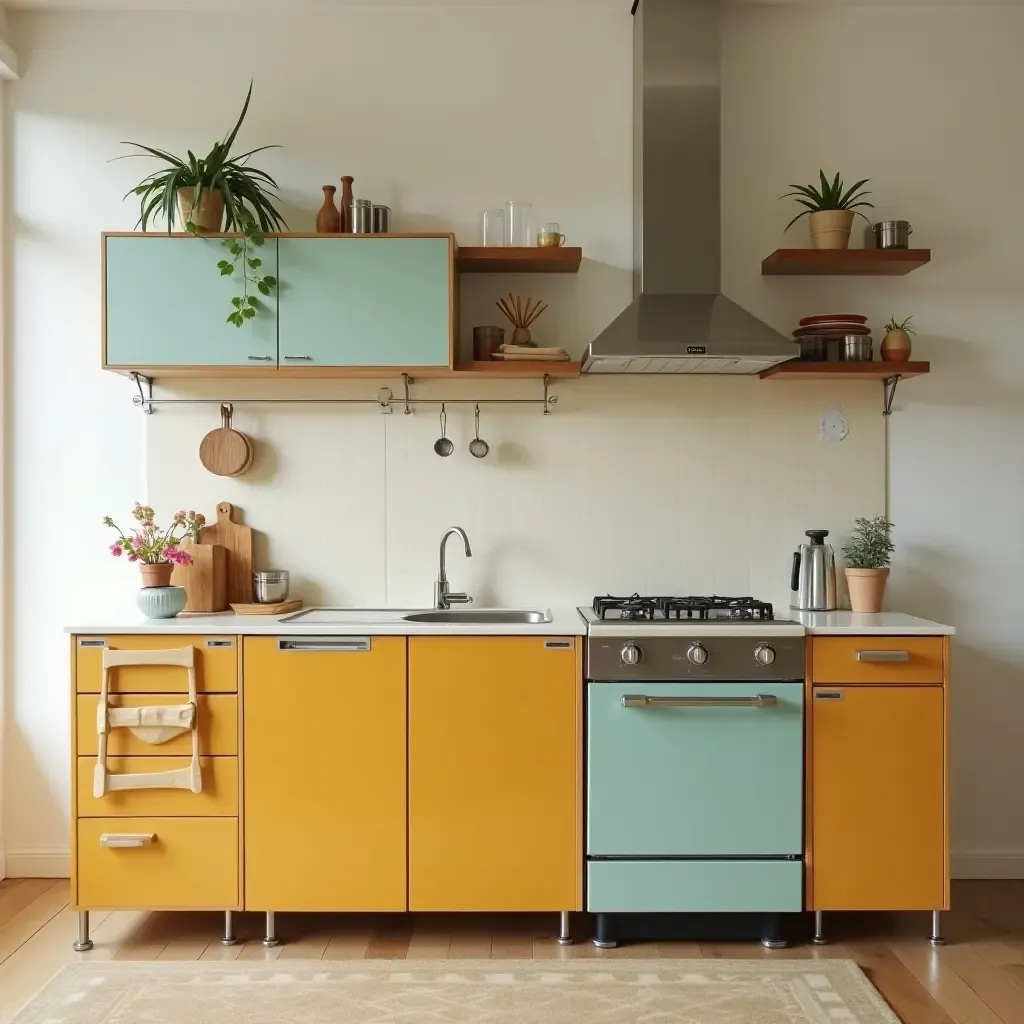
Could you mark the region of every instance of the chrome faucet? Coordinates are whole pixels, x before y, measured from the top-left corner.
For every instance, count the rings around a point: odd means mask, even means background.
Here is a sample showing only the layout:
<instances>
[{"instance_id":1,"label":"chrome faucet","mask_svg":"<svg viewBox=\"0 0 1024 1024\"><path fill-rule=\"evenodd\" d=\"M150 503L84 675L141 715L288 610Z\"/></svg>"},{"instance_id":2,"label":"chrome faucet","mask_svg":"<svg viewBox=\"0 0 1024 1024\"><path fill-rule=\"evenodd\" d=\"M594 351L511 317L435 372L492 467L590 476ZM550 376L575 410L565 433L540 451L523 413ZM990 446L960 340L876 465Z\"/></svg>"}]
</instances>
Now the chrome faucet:
<instances>
[{"instance_id":1,"label":"chrome faucet","mask_svg":"<svg viewBox=\"0 0 1024 1024\"><path fill-rule=\"evenodd\" d=\"M472 603L472 597L465 593L453 593L449 591L449 585L446 573L446 544L451 535L459 535L463 540L466 557L473 557L468 537L462 527L451 527L444 534L440 542L439 561L439 574L434 586L434 605L436 609L448 609L453 603L466 604Z\"/></svg>"}]
</instances>

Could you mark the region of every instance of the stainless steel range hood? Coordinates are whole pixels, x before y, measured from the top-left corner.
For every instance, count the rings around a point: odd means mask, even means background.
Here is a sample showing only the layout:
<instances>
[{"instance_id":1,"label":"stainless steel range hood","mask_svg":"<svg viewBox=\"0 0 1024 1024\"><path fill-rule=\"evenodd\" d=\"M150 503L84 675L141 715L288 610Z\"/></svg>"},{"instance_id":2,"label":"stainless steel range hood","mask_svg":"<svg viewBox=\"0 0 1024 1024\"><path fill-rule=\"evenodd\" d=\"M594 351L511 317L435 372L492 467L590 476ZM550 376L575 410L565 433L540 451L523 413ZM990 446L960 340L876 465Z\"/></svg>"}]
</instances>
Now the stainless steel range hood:
<instances>
[{"instance_id":1,"label":"stainless steel range hood","mask_svg":"<svg viewBox=\"0 0 1024 1024\"><path fill-rule=\"evenodd\" d=\"M582 362L584 373L716 373L753 374L798 355L794 343L720 293L720 6L706 0L639 0L634 16L634 301L590 344Z\"/></svg>"}]
</instances>

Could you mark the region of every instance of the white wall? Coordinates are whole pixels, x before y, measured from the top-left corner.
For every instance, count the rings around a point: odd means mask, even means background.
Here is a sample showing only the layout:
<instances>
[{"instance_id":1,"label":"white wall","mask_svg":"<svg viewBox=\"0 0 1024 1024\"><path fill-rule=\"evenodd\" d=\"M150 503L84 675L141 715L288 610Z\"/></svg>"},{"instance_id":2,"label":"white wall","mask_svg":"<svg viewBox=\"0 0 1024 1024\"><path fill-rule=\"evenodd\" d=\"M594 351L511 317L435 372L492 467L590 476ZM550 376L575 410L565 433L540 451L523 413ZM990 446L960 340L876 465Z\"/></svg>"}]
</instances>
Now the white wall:
<instances>
[{"instance_id":1,"label":"white wall","mask_svg":"<svg viewBox=\"0 0 1024 1024\"><path fill-rule=\"evenodd\" d=\"M901 385L889 430L889 507L898 545L889 601L903 610L955 623L960 631L954 643L952 776L954 869L963 875L1024 875L1024 749L1019 740L1024 711L1024 634L1021 630L1020 574L1024 561L1020 511L1024 502L1024 351L1019 338L1024 309L1019 253L1024 207L1013 201L1024 157L1019 106L1024 87L1019 48L1024 35L1024 9L972 7L955 8L769 9L729 12L724 59L724 282L734 296L777 320L785 311L854 308L873 318L913 315L920 331L914 355L933 361L933 375ZM934 264L903 279L760 279L751 268L777 245L791 211L776 199L790 182L811 181L819 168L842 170L849 181L870 176L878 218L908 218L915 227L913 243L934 248ZM802 232L793 228L794 244L803 244Z\"/></svg>"}]
</instances>

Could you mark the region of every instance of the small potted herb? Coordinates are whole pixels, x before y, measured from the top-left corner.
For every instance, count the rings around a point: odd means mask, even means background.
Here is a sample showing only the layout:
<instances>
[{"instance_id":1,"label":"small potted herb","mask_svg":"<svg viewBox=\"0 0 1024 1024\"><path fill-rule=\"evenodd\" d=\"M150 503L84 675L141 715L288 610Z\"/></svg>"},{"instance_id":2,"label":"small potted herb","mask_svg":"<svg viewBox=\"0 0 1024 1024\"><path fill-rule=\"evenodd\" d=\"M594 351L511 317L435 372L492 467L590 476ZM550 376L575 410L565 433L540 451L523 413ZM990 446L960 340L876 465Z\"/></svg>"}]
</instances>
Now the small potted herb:
<instances>
[{"instance_id":1,"label":"small potted herb","mask_svg":"<svg viewBox=\"0 0 1024 1024\"><path fill-rule=\"evenodd\" d=\"M205 517L192 511L180 511L175 513L168 529L162 529L156 525L154 508L136 503L131 514L136 523L131 533L127 533L115 524L111 517L104 517L103 524L116 530L119 538L110 546L110 553L116 557L127 556L128 561L140 564L142 583L136 602L141 611L150 618L162 618L173 617L184 608L187 598L184 587L171 586L171 575L175 565L188 566L192 564L192 556L179 545L187 537L197 541L200 529L205 523Z\"/></svg>"},{"instance_id":2,"label":"small potted herb","mask_svg":"<svg viewBox=\"0 0 1024 1024\"><path fill-rule=\"evenodd\" d=\"M913 316L898 322L893 316L885 326L886 333L881 344L880 352L882 360L893 362L905 362L910 359L912 348L911 335L916 333L912 323Z\"/></svg>"},{"instance_id":3,"label":"small potted herb","mask_svg":"<svg viewBox=\"0 0 1024 1024\"><path fill-rule=\"evenodd\" d=\"M890 537L894 525L883 516L876 516L870 519L862 517L856 519L854 529L849 541L841 550L846 564L845 573L851 604L852 611L862 613L877 613L881 611L886 583L890 573L891 554L895 548Z\"/></svg>"},{"instance_id":4,"label":"small potted herb","mask_svg":"<svg viewBox=\"0 0 1024 1024\"><path fill-rule=\"evenodd\" d=\"M862 189L869 179L860 180L847 190L838 172L830 183L823 171L819 170L821 190L812 185L790 185L794 191L783 195L781 199L793 197L798 204L806 207L786 225L786 231L805 215L809 217L812 246L819 249L847 249L854 217L860 216L867 221L866 216L858 211L860 207L874 207L863 198L871 193Z\"/></svg>"},{"instance_id":5,"label":"small potted herb","mask_svg":"<svg viewBox=\"0 0 1024 1024\"><path fill-rule=\"evenodd\" d=\"M186 158L177 157L164 150L133 142L122 143L142 151L127 156L150 156L168 165L147 176L125 196L139 196L140 208L139 226L146 231L150 221L162 216L170 234L178 220L189 233L237 232L241 237L226 239L223 243L231 259L221 259L215 266L222 276L232 275L240 268L242 295L233 297L227 322L239 327L257 314L261 303L250 291L250 287L266 296L277 283L275 276L258 273L263 263L253 251L264 245L264 233L288 226L275 206L277 182L267 173L250 165L249 160L254 154L277 146L266 145L235 155L231 155L231 148L247 113L252 91L251 81L244 106L234 128L203 157L197 157L189 150Z\"/></svg>"}]
</instances>

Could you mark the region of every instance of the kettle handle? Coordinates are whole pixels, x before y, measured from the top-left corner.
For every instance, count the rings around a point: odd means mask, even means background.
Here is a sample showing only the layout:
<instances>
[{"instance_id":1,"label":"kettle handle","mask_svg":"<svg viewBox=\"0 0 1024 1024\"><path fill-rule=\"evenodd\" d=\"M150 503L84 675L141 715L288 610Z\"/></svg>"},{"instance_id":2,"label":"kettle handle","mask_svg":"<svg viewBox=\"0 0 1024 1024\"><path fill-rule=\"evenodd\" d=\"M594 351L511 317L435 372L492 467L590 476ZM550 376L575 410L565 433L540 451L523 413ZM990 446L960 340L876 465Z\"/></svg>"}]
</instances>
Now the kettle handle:
<instances>
[{"instance_id":1,"label":"kettle handle","mask_svg":"<svg viewBox=\"0 0 1024 1024\"><path fill-rule=\"evenodd\" d=\"M793 560L791 574L791 591L797 591L799 587L799 576L801 556L799 550L793 552Z\"/></svg>"}]
</instances>

